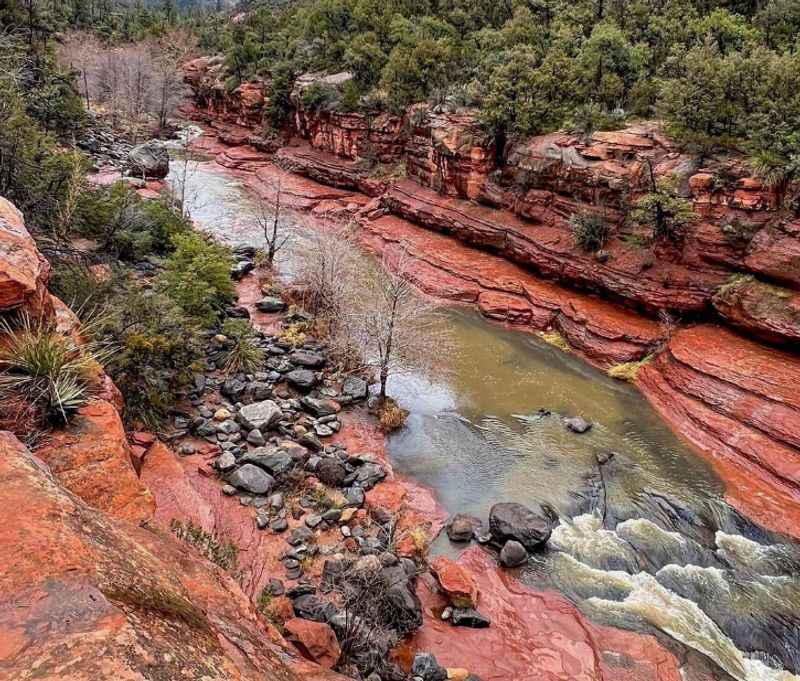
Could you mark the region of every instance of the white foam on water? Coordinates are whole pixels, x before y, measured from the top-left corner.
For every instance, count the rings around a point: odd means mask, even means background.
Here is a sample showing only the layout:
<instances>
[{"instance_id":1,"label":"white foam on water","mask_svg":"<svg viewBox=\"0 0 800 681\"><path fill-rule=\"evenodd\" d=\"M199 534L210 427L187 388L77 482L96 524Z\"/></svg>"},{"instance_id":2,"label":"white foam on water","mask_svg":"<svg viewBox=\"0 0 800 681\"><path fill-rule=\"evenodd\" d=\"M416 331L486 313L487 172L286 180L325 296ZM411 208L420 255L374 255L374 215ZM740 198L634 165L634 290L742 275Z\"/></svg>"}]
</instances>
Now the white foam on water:
<instances>
[{"instance_id":1,"label":"white foam on water","mask_svg":"<svg viewBox=\"0 0 800 681\"><path fill-rule=\"evenodd\" d=\"M679 642L705 655L738 681L800 681L800 677L785 670L774 669L759 660L748 658L697 604L664 587L655 577L645 572L629 573L618 570L602 570L588 565L580 558L598 550L608 553L621 548L625 543L614 532L604 529L600 518L590 514L575 517L571 523L562 523L554 529L551 544L566 554L558 562L559 570L566 570L579 580L584 594L588 584L596 584L598 593L613 585L620 594L626 594L620 601L590 595L584 602L593 609L613 615L639 618ZM665 573L682 574L693 580L705 580L712 589L730 589L721 570L691 565L687 566L669 565L662 569ZM727 535L717 539L727 546L734 544L738 550L746 547L752 552L758 552L758 547L764 548L754 542L748 544L740 543L738 538Z\"/></svg>"}]
</instances>

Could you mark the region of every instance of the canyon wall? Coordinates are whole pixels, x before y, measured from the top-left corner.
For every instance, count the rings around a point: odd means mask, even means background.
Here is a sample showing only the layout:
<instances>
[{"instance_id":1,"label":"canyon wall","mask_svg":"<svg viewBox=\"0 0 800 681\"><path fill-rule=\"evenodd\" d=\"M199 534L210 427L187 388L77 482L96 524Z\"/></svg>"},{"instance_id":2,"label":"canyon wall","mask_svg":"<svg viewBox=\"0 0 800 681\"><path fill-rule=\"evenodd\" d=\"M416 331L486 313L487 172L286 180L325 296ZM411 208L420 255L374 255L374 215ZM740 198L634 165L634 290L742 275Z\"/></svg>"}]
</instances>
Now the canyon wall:
<instances>
[{"instance_id":1,"label":"canyon wall","mask_svg":"<svg viewBox=\"0 0 800 681\"><path fill-rule=\"evenodd\" d=\"M46 433L33 454L11 432L0 430L0 506L3 510L0 540L0 676L5 679L70 679L76 681L104 678L147 679L298 681L305 679L340 681L345 678L304 660L256 610L233 578L174 537L168 526L159 524L154 496L143 483L134 464L135 456L120 418L121 396L108 377L98 369L95 398L80 410L65 428ZM9 202L0 196L0 315L12 325L19 314L53 325L63 334L77 334L79 323L66 306L47 292L50 268L26 228L21 213Z\"/></svg>"},{"instance_id":2,"label":"canyon wall","mask_svg":"<svg viewBox=\"0 0 800 681\"><path fill-rule=\"evenodd\" d=\"M277 176L289 187L296 207L357 221L362 244L392 259L404 252L413 262L408 273L422 290L450 300L474 304L486 316L533 330L559 332L570 348L602 367L644 360L636 383L665 419L708 457L726 482L731 503L774 529L800 534L800 445L789 431L800 416L800 395L790 389L800 365L800 218L752 174L744 158L733 154L702 158L683 151L652 122L586 136L559 132L510 143L500 154L469 111L448 113L411 108L404 117L304 110L301 97L294 96L295 115L286 136L295 136L273 154L256 153L252 141L229 146L231 135L245 141L264 125L258 114L242 118L236 92L221 104L204 94L218 74L200 59L190 70L198 102L184 113L210 126L223 146L217 160L235 171L255 171L255 187L268 191ZM649 245L646 232L625 220L634 202L649 191L653 179L672 181L676 195L688 201L696 215L681 243ZM601 252L587 253L577 246L570 223L572 215L599 212L611 227L611 236ZM309 178L304 186L289 177ZM664 324L663 311L671 313L671 322ZM316 182L332 188L326 196Z\"/></svg>"}]
</instances>

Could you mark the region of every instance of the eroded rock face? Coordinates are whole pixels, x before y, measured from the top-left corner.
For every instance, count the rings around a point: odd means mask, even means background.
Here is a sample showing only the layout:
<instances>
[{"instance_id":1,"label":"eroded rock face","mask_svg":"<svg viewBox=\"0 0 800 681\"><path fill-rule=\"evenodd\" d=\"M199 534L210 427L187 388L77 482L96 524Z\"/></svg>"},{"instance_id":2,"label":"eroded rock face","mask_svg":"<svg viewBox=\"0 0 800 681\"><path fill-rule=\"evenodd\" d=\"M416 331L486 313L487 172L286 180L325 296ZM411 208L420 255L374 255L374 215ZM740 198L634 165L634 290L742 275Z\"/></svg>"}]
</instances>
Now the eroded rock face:
<instances>
[{"instance_id":1,"label":"eroded rock face","mask_svg":"<svg viewBox=\"0 0 800 681\"><path fill-rule=\"evenodd\" d=\"M800 342L800 293L773 285L761 282L752 277L743 277L721 288L713 298L714 309L730 324L772 343L785 345Z\"/></svg>"},{"instance_id":2,"label":"eroded rock face","mask_svg":"<svg viewBox=\"0 0 800 681\"><path fill-rule=\"evenodd\" d=\"M639 373L637 383L657 410L689 440L707 454L727 484L726 493L732 504L768 527L797 536L800 532L800 394L800 357L764 346L720 326L699 325L678 331L672 338L667 349Z\"/></svg>"},{"instance_id":3,"label":"eroded rock face","mask_svg":"<svg viewBox=\"0 0 800 681\"><path fill-rule=\"evenodd\" d=\"M39 252L34 241L26 228L22 214L15 206L4 198L0 197L0 310L19 307L34 316L52 315L52 307L46 287L50 271L50 265Z\"/></svg>"},{"instance_id":4,"label":"eroded rock face","mask_svg":"<svg viewBox=\"0 0 800 681\"><path fill-rule=\"evenodd\" d=\"M109 517L64 490L57 479L9 433L0 433L0 503L6 511L0 530L0 559L4 568L0 580L0 677L19 679L65 679L91 681L102 678L122 678L134 681L158 677L208 681L251 680L297 681L302 678L338 680L342 678L295 657L283 644L278 634L261 620L234 580L164 531L141 527Z\"/></svg>"},{"instance_id":5,"label":"eroded rock face","mask_svg":"<svg viewBox=\"0 0 800 681\"><path fill-rule=\"evenodd\" d=\"M48 439L47 445L37 451L37 456L44 461L63 486L91 506L110 515L137 523L151 519L155 509L155 503L151 493L140 483L133 465L131 451L127 442L121 418L113 405L103 400L95 400L79 410L66 429L54 432Z\"/></svg>"}]
</instances>

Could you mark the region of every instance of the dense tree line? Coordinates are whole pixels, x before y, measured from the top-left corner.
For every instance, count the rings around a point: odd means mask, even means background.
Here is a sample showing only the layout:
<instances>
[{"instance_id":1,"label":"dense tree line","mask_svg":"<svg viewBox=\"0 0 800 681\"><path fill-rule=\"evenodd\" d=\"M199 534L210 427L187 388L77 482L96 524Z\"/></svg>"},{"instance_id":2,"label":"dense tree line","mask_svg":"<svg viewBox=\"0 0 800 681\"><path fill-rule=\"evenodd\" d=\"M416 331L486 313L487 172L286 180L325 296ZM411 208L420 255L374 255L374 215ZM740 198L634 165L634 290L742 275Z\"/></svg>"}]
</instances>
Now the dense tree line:
<instances>
[{"instance_id":1,"label":"dense tree line","mask_svg":"<svg viewBox=\"0 0 800 681\"><path fill-rule=\"evenodd\" d=\"M798 51L800 4L795 0L413 0L307 0L283 6L275 3L252 3L245 21L206 31L205 44L225 51L232 76L231 86L256 75L273 75L278 99L287 85L287 74L319 70L352 70L356 79L338 99L341 107L381 107L398 111L418 101L479 107L484 125L500 137L536 134L566 126L581 131L614 127L634 117L662 117L676 137L706 148L719 144L747 146L768 174L800 164L800 55Z\"/></svg>"}]
</instances>

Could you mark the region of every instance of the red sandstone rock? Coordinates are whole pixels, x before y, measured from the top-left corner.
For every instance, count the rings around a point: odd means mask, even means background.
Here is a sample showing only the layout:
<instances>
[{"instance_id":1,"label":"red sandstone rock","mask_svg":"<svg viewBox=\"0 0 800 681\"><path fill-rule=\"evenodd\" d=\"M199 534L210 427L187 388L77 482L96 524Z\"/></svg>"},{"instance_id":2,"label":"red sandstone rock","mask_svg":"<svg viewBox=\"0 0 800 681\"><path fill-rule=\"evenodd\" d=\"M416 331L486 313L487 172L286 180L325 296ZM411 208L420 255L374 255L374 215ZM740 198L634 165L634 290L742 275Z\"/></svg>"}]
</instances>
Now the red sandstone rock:
<instances>
[{"instance_id":1,"label":"red sandstone rock","mask_svg":"<svg viewBox=\"0 0 800 681\"><path fill-rule=\"evenodd\" d=\"M266 607L267 613L271 621L282 625L294 618L294 610L292 600L286 596L279 596L271 599Z\"/></svg>"},{"instance_id":2,"label":"red sandstone rock","mask_svg":"<svg viewBox=\"0 0 800 681\"><path fill-rule=\"evenodd\" d=\"M726 494L733 505L772 529L800 536L800 396L797 390L800 380L800 357L764 347L719 326L704 325L677 331L665 352L639 373L636 382L660 414L711 460L720 476L726 483Z\"/></svg>"},{"instance_id":3,"label":"red sandstone rock","mask_svg":"<svg viewBox=\"0 0 800 681\"><path fill-rule=\"evenodd\" d=\"M341 654L340 648L333 629L327 624L299 618L294 618L287 621L284 626L287 637L298 646L299 650L311 660L317 663L324 668L331 669L335 666Z\"/></svg>"},{"instance_id":4,"label":"red sandstone rock","mask_svg":"<svg viewBox=\"0 0 800 681\"><path fill-rule=\"evenodd\" d=\"M66 492L52 475L8 433L0 433L0 505L5 509L0 538L0 677L22 681L37 679L83 681L111 678L141 681L155 678L215 681L296 681L303 679L342 681L341 677L294 656L279 634L259 618L235 581L167 533L115 520Z\"/></svg>"},{"instance_id":5,"label":"red sandstone rock","mask_svg":"<svg viewBox=\"0 0 800 681\"><path fill-rule=\"evenodd\" d=\"M368 491L365 496L365 506L369 511L387 513L391 515L398 513L401 509L408 491L403 484L396 480L388 480L380 483Z\"/></svg>"},{"instance_id":6,"label":"red sandstone rock","mask_svg":"<svg viewBox=\"0 0 800 681\"><path fill-rule=\"evenodd\" d=\"M761 282L752 278L743 278L720 289L713 299L714 308L727 322L767 341L780 344L792 344L800 341L800 293Z\"/></svg>"},{"instance_id":7,"label":"red sandstone rock","mask_svg":"<svg viewBox=\"0 0 800 681\"><path fill-rule=\"evenodd\" d=\"M54 432L45 447L37 451L37 455L43 460L65 487L93 507L110 514L136 523L148 520L152 517L155 507L152 495L140 482L132 463L131 454L120 417L115 408L108 402L96 400L83 407L72 420L66 430Z\"/></svg>"},{"instance_id":8,"label":"red sandstone rock","mask_svg":"<svg viewBox=\"0 0 800 681\"><path fill-rule=\"evenodd\" d=\"M681 681L680 660L660 645L655 637L594 625L560 594L535 592L518 583L510 574L498 568L489 554L479 547L473 546L459 556L458 564L475 576L481 595L480 609L493 623L486 629L459 629L455 636L451 625L438 617L447 600L434 592L424 579L419 580L418 593L423 603L424 625L411 638L402 657L412 657L415 651L433 652L441 666L464 667L485 681L535 680L548 681L597 681L601 679L620 681Z\"/></svg>"},{"instance_id":9,"label":"red sandstone rock","mask_svg":"<svg viewBox=\"0 0 800 681\"><path fill-rule=\"evenodd\" d=\"M436 577L440 587L452 605L459 608L477 607L479 589L474 577L467 569L445 556L439 556L430 565L430 569Z\"/></svg>"},{"instance_id":10,"label":"red sandstone rock","mask_svg":"<svg viewBox=\"0 0 800 681\"><path fill-rule=\"evenodd\" d=\"M10 308L21 308L33 316L48 315L53 314L46 286L49 276L50 266L39 252L34 241L26 229L21 212L12 204L0 196L0 310L6 310Z\"/></svg>"}]
</instances>

